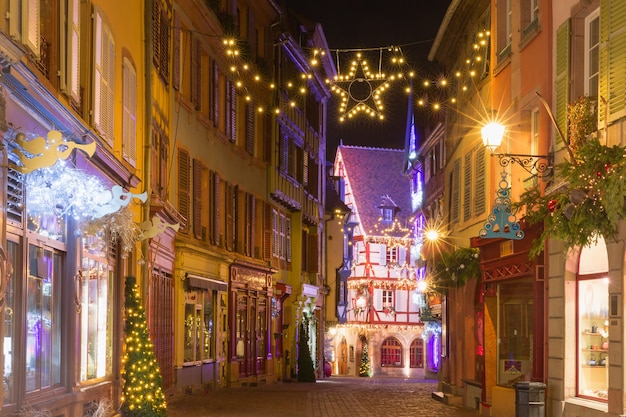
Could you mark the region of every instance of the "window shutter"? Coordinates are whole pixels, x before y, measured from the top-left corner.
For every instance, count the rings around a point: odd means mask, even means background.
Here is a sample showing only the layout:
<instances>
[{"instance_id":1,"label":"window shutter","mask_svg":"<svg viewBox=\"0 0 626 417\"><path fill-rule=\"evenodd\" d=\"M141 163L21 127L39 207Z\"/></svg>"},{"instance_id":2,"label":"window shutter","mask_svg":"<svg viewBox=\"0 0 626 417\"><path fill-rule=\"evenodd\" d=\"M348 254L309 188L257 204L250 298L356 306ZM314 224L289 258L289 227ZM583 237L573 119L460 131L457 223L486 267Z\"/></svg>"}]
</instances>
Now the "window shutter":
<instances>
[{"instance_id":1,"label":"window shutter","mask_svg":"<svg viewBox=\"0 0 626 417\"><path fill-rule=\"evenodd\" d=\"M279 163L281 172L288 173L289 147L289 140L288 135L282 134L279 140L280 140L279 148L280 156L279 154L280 159Z\"/></svg>"},{"instance_id":2,"label":"window shutter","mask_svg":"<svg viewBox=\"0 0 626 417\"><path fill-rule=\"evenodd\" d=\"M160 23L161 25L161 5L160 0L152 0L152 50L154 63L157 67L160 61L161 49Z\"/></svg>"},{"instance_id":3,"label":"window shutter","mask_svg":"<svg viewBox=\"0 0 626 417\"><path fill-rule=\"evenodd\" d=\"M237 122L236 120L237 116L237 96L235 84L230 81L227 81L227 89L226 94L227 98L226 109L226 134L228 138L231 142L236 142L237 136L236 128Z\"/></svg>"},{"instance_id":4,"label":"window shutter","mask_svg":"<svg viewBox=\"0 0 626 417\"><path fill-rule=\"evenodd\" d=\"M194 158L193 161L193 208L192 206L193 214L193 233L195 238L200 239L204 239L203 233L202 214L203 207L202 200L202 176L203 166L202 162Z\"/></svg>"},{"instance_id":5,"label":"window shutter","mask_svg":"<svg viewBox=\"0 0 626 417\"><path fill-rule=\"evenodd\" d=\"M124 57L123 68L123 108L122 131L122 151L124 159L130 163L134 168L136 163L136 77L136 73L129 60Z\"/></svg>"},{"instance_id":6,"label":"window shutter","mask_svg":"<svg viewBox=\"0 0 626 417\"><path fill-rule=\"evenodd\" d=\"M104 23L101 14L95 11L95 34L94 38L95 64L95 79L94 88L95 90L93 108L94 125L109 145L113 145L114 102L113 100L114 84L115 46L108 27Z\"/></svg>"},{"instance_id":7,"label":"window shutter","mask_svg":"<svg viewBox=\"0 0 626 417\"><path fill-rule=\"evenodd\" d=\"M291 255L292 257L291 236L291 219L288 215L284 218L285 228L284 226L285 254L285 258L287 262L291 262L292 260Z\"/></svg>"},{"instance_id":8,"label":"window shutter","mask_svg":"<svg viewBox=\"0 0 626 417\"><path fill-rule=\"evenodd\" d=\"M451 199L450 203L451 207L451 221L455 222L459 222L460 210L460 168L461 162L459 158L454 161L452 176L451 181Z\"/></svg>"},{"instance_id":9,"label":"window shutter","mask_svg":"<svg viewBox=\"0 0 626 417\"><path fill-rule=\"evenodd\" d=\"M217 63L213 60L211 67L211 85L210 92L211 110L210 114L213 121L214 126L217 127L219 123L219 99L220 101L219 92L219 71Z\"/></svg>"},{"instance_id":10,"label":"window shutter","mask_svg":"<svg viewBox=\"0 0 626 417\"><path fill-rule=\"evenodd\" d=\"M180 50L181 52L181 39L182 31L180 17L177 12L174 16L174 24L172 36L172 66L173 64L172 73L172 87L176 90L180 90L181 66L182 66L181 57Z\"/></svg>"},{"instance_id":11,"label":"window shutter","mask_svg":"<svg viewBox=\"0 0 626 417\"><path fill-rule=\"evenodd\" d=\"M264 217L263 240L263 258L266 260L271 260L272 256L272 248L273 226L273 215L272 217L273 211L268 204L264 204Z\"/></svg>"},{"instance_id":12,"label":"window shutter","mask_svg":"<svg viewBox=\"0 0 626 417\"><path fill-rule=\"evenodd\" d=\"M404 312L408 311L408 296L407 291L396 290L394 295L395 299L393 303L394 307L397 312Z\"/></svg>"},{"instance_id":13,"label":"window shutter","mask_svg":"<svg viewBox=\"0 0 626 417\"><path fill-rule=\"evenodd\" d=\"M375 288L373 292L373 305L374 309L378 311L382 310L382 303L383 305L382 298L382 294L383 290Z\"/></svg>"},{"instance_id":14,"label":"window shutter","mask_svg":"<svg viewBox=\"0 0 626 417\"><path fill-rule=\"evenodd\" d=\"M160 47L159 66L160 72L164 82L168 85L169 79L169 45L170 23L165 10L163 10L160 16Z\"/></svg>"},{"instance_id":15,"label":"window shutter","mask_svg":"<svg viewBox=\"0 0 626 417\"><path fill-rule=\"evenodd\" d=\"M468 221L471 217L471 213L472 171L472 152L470 152L465 155L464 162L464 177L463 200L463 220Z\"/></svg>"},{"instance_id":16,"label":"window shutter","mask_svg":"<svg viewBox=\"0 0 626 417\"><path fill-rule=\"evenodd\" d=\"M604 41L605 59L608 59L608 66L604 66L602 60L602 51L601 56L600 68L607 68L608 72L607 76L601 78L606 78L606 95L602 95L607 101L608 108L609 122L624 116L626 93L626 53L626 32L624 28L626 25L626 2L618 0L612 0L606 5L607 1L603 1L601 5L601 41ZM601 108L601 114L604 115L604 109ZM607 37L603 36L605 33Z\"/></svg>"},{"instance_id":17,"label":"window shutter","mask_svg":"<svg viewBox=\"0 0 626 417\"><path fill-rule=\"evenodd\" d=\"M248 256L254 256L254 248L255 214L255 197L251 194L246 194L246 207L244 223L244 254Z\"/></svg>"},{"instance_id":18,"label":"window shutter","mask_svg":"<svg viewBox=\"0 0 626 417\"><path fill-rule=\"evenodd\" d=\"M81 99L80 94L80 74L79 70L80 60L80 0L68 0L68 22L66 60L66 86L70 96L76 103L80 103Z\"/></svg>"},{"instance_id":19,"label":"window shutter","mask_svg":"<svg viewBox=\"0 0 626 417\"><path fill-rule=\"evenodd\" d=\"M239 186L235 185L233 188L233 214L232 237L232 245L233 251L239 252L243 252L243 249L240 244L240 234L241 230L240 226L242 221L239 210Z\"/></svg>"},{"instance_id":20,"label":"window shutter","mask_svg":"<svg viewBox=\"0 0 626 417\"><path fill-rule=\"evenodd\" d=\"M559 26L556 33L556 95L555 116L557 124L562 133L567 136L568 134L567 110L570 99L570 63L571 45L570 41L571 31L571 20L567 19L564 23ZM562 141L559 135L557 135L557 141Z\"/></svg>"},{"instance_id":21,"label":"window shutter","mask_svg":"<svg viewBox=\"0 0 626 417\"><path fill-rule=\"evenodd\" d=\"M178 153L178 209L181 215L187 220L185 230L183 231L187 231L190 223L190 186L191 188L190 179L190 157L188 151L179 148Z\"/></svg>"},{"instance_id":22,"label":"window shutter","mask_svg":"<svg viewBox=\"0 0 626 417\"><path fill-rule=\"evenodd\" d=\"M486 208L486 175L485 171L486 163L486 149L482 146L478 146L474 152L475 158L475 164L474 168L475 172L474 179L474 216L479 215L485 212Z\"/></svg>"},{"instance_id":23,"label":"window shutter","mask_svg":"<svg viewBox=\"0 0 626 417\"><path fill-rule=\"evenodd\" d=\"M253 102L248 102L246 106L246 139L245 144L247 153L254 156L255 144L255 111Z\"/></svg>"},{"instance_id":24,"label":"window shutter","mask_svg":"<svg viewBox=\"0 0 626 417\"><path fill-rule=\"evenodd\" d=\"M302 164L302 183L304 187L304 188L308 190L309 178L309 155L307 151L303 151Z\"/></svg>"},{"instance_id":25,"label":"window shutter","mask_svg":"<svg viewBox=\"0 0 626 417\"><path fill-rule=\"evenodd\" d=\"M379 249L379 257L380 255L379 263L381 266L385 266L386 265L387 255L387 249L386 245L382 244L378 244L380 245L377 245ZM370 249L372 246L374 245L370 245Z\"/></svg>"},{"instance_id":26,"label":"window shutter","mask_svg":"<svg viewBox=\"0 0 626 417\"><path fill-rule=\"evenodd\" d=\"M210 242L215 245L220 245L220 176L215 172L211 172L211 180L210 211Z\"/></svg>"},{"instance_id":27,"label":"window shutter","mask_svg":"<svg viewBox=\"0 0 626 417\"><path fill-rule=\"evenodd\" d=\"M307 247L308 251L307 256L307 272L311 273L315 273L319 272L318 269L318 258L319 260L318 251L318 235L308 234L308 243Z\"/></svg>"},{"instance_id":28,"label":"window shutter","mask_svg":"<svg viewBox=\"0 0 626 417\"><path fill-rule=\"evenodd\" d=\"M190 71L191 73L190 98L196 110L200 110L201 106L201 68L200 45L200 40L196 37L191 37L191 60Z\"/></svg>"},{"instance_id":29,"label":"window shutter","mask_svg":"<svg viewBox=\"0 0 626 417\"><path fill-rule=\"evenodd\" d=\"M22 40L25 46L27 46L37 59L40 55L40 35L39 31L40 25L40 8L39 4L40 0L22 0L23 21L22 22Z\"/></svg>"}]
</instances>

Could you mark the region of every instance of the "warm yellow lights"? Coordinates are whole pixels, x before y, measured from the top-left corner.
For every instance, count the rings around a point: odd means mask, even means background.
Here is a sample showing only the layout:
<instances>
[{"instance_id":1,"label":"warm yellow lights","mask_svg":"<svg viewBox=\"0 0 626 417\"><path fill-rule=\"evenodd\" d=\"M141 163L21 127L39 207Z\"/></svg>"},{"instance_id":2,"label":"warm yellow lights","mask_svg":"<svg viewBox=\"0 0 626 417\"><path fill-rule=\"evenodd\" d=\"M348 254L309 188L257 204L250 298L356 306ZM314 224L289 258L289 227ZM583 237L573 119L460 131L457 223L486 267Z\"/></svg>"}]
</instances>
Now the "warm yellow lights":
<instances>
[{"instance_id":1,"label":"warm yellow lights","mask_svg":"<svg viewBox=\"0 0 626 417\"><path fill-rule=\"evenodd\" d=\"M495 149L499 147L502 141L504 134L505 130L505 126L495 121L491 121L484 126L481 130L482 137L484 146L486 147L493 153Z\"/></svg>"}]
</instances>

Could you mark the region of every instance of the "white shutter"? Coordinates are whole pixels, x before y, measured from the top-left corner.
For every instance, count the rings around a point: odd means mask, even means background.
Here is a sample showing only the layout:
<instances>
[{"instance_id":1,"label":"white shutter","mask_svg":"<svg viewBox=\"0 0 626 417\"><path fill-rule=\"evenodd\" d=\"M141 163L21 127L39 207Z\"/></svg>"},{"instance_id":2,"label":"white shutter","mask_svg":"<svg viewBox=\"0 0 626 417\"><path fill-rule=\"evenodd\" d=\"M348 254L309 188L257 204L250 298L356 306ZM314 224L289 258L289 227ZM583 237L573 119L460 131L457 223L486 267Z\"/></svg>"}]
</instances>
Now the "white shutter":
<instances>
[{"instance_id":1,"label":"white shutter","mask_svg":"<svg viewBox=\"0 0 626 417\"><path fill-rule=\"evenodd\" d=\"M130 163L134 168L136 163L136 73L129 60L124 57L123 70L123 109L122 132L122 149L124 159Z\"/></svg>"},{"instance_id":2,"label":"white shutter","mask_svg":"<svg viewBox=\"0 0 626 417\"><path fill-rule=\"evenodd\" d=\"M95 12L95 42L94 46L95 56L94 109L93 113L94 121L94 125L98 131L107 141L112 147L113 143L113 79L114 73L115 51L113 40L109 28L105 25L99 12Z\"/></svg>"},{"instance_id":3,"label":"white shutter","mask_svg":"<svg viewBox=\"0 0 626 417\"><path fill-rule=\"evenodd\" d=\"M406 264L408 264L408 262L406 258L406 252L407 254L406 248L402 246L398 246L398 257L397 261L398 265L402 266Z\"/></svg>"},{"instance_id":4,"label":"white shutter","mask_svg":"<svg viewBox=\"0 0 626 417\"><path fill-rule=\"evenodd\" d=\"M22 38L22 0L9 0L9 33L12 38L20 42Z\"/></svg>"},{"instance_id":5,"label":"white shutter","mask_svg":"<svg viewBox=\"0 0 626 417\"><path fill-rule=\"evenodd\" d=\"M374 289L374 296L373 305L375 310L382 310L382 289Z\"/></svg>"},{"instance_id":6,"label":"white shutter","mask_svg":"<svg viewBox=\"0 0 626 417\"><path fill-rule=\"evenodd\" d=\"M40 11L39 0L22 0L22 12L23 16L22 27L22 41L38 59L40 52Z\"/></svg>"},{"instance_id":7,"label":"white shutter","mask_svg":"<svg viewBox=\"0 0 626 417\"><path fill-rule=\"evenodd\" d=\"M407 308L408 292L404 290L396 290L394 295L395 299L394 301L395 307L396 312L406 312Z\"/></svg>"},{"instance_id":8,"label":"white shutter","mask_svg":"<svg viewBox=\"0 0 626 417\"><path fill-rule=\"evenodd\" d=\"M68 16L69 20L68 22L67 66L66 71L67 87L70 95L76 102L80 102L80 76L79 72L80 56L80 0L68 0Z\"/></svg>"},{"instance_id":9,"label":"white shutter","mask_svg":"<svg viewBox=\"0 0 626 417\"><path fill-rule=\"evenodd\" d=\"M382 244L380 244L379 246L378 244L379 250L380 259L379 263L381 266L385 266L386 264L386 245Z\"/></svg>"}]
</instances>

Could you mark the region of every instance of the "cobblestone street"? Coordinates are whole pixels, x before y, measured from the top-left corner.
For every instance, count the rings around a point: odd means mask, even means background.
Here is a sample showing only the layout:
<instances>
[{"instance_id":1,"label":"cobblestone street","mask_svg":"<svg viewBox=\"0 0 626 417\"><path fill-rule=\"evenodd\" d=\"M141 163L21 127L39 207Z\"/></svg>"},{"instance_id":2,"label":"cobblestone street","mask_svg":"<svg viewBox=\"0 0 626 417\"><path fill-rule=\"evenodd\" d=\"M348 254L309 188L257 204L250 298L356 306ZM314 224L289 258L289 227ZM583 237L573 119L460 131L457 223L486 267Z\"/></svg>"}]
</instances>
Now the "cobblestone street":
<instances>
[{"instance_id":1,"label":"cobblestone street","mask_svg":"<svg viewBox=\"0 0 626 417\"><path fill-rule=\"evenodd\" d=\"M168 417L196 417L200 416L239 417L267 417L271 416L290 417L378 417L388 415L399 417L429 416L427 417L476 416L475 412L446 405L432 398L432 392L436 390L437 385L436 381L412 380L385 378L352 378L332 377L313 383L283 383L251 387L229 388L217 391L201 392L174 397L168 400Z\"/></svg>"}]
</instances>

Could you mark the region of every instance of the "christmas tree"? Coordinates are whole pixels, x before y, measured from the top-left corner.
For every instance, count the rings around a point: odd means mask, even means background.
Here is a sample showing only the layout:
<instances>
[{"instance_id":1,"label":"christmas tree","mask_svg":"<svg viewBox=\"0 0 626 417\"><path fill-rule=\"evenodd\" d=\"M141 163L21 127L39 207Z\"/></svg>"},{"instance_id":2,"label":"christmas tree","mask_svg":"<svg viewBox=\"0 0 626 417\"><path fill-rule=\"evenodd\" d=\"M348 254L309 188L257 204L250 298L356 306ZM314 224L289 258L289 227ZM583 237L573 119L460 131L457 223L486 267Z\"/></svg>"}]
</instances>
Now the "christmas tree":
<instances>
[{"instance_id":1,"label":"christmas tree","mask_svg":"<svg viewBox=\"0 0 626 417\"><path fill-rule=\"evenodd\" d=\"M298 372L297 376L298 382L316 382L313 363L308 343L309 339L307 330L308 326L305 326L306 318L300 323L300 328L298 356Z\"/></svg>"},{"instance_id":2,"label":"christmas tree","mask_svg":"<svg viewBox=\"0 0 626 417\"><path fill-rule=\"evenodd\" d=\"M366 339L362 338L363 347L359 372L359 377L371 377L372 373L368 352L368 348Z\"/></svg>"},{"instance_id":3,"label":"christmas tree","mask_svg":"<svg viewBox=\"0 0 626 417\"><path fill-rule=\"evenodd\" d=\"M123 361L124 367L122 375L124 380L122 411L122 416L145 417L166 417L166 405L165 396L162 389L162 380L160 370L155 355L153 345L149 338L145 313L140 301L139 291L134 277L127 277L125 289L125 304L126 350Z\"/></svg>"}]
</instances>

